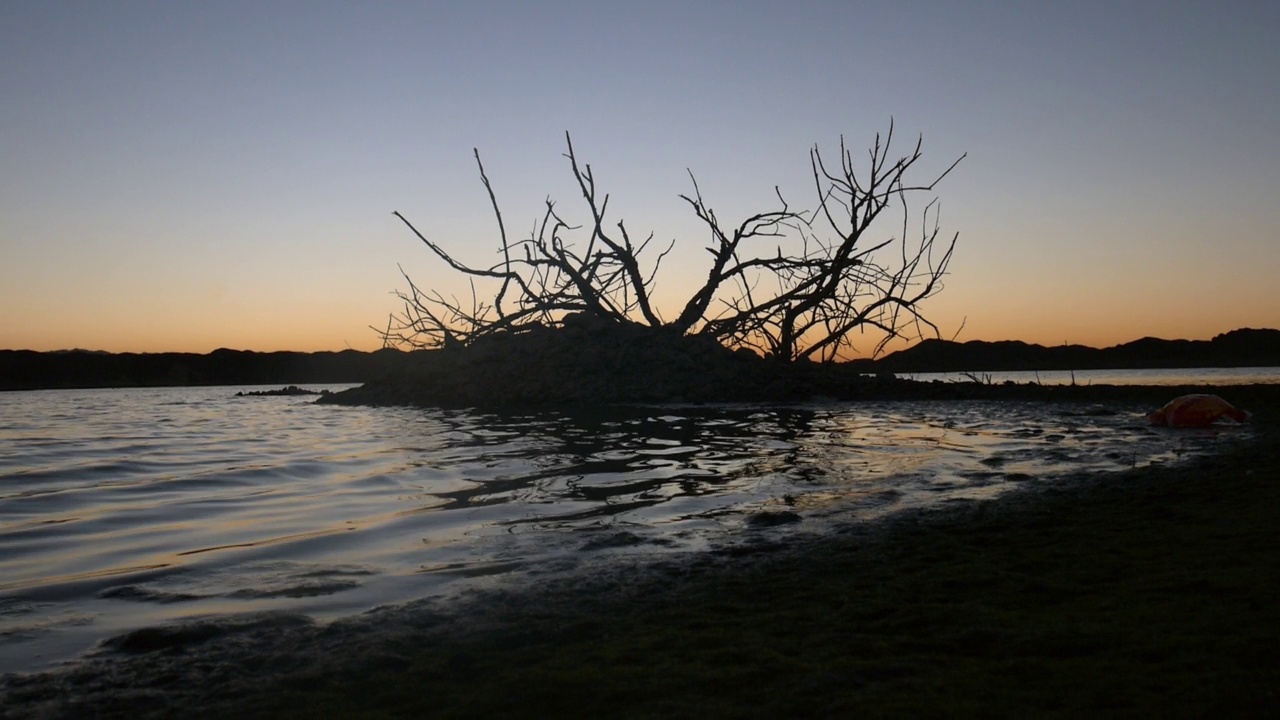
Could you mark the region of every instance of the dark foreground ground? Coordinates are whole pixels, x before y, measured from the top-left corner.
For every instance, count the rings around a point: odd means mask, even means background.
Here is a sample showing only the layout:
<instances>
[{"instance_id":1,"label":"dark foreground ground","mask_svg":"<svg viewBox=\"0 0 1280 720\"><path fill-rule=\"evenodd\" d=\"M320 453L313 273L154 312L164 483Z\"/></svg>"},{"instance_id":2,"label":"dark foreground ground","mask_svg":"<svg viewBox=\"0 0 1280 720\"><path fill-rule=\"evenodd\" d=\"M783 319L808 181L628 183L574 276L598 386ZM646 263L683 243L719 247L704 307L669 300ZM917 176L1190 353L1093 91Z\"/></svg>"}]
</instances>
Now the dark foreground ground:
<instances>
[{"instance_id":1,"label":"dark foreground ground","mask_svg":"<svg viewBox=\"0 0 1280 720\"><path fill-rule=\"evenodd\" d=\"M1226 444L1223 454L1182 464L1074 479L993 501L905 515L874 529L851 527L821 539L800 539L784 526L763 532L757 542L690 558L608 568L478 594L458 613L423 607L368 616L338 630L282 618L230 632L194 629L137 633L119 643L132 653L106 657L68 673L0 681L0 717L858 717L1278 717L1280 708L1280 388L1234 389L1228 397L1256 413L1257 442Z\"/></svg>"}]
</instances>

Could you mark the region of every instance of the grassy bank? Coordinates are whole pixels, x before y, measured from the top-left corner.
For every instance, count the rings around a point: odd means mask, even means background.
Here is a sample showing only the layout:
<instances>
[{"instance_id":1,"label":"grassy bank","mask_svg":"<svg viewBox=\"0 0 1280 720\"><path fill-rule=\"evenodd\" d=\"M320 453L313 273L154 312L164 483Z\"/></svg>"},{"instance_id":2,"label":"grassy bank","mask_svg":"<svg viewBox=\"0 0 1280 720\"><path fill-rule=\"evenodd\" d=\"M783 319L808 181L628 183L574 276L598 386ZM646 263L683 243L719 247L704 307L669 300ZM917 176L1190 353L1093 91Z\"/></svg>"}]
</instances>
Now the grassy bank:
<instances>
[{"instance_id":1,"label":"grassy bank","mask_svg":"<svg viewBox=\"0 0 1280 720\"><path fill-rule=\"evenodd\" d=\"M402 629L360 642L325 642L323 631L310 630L230 672L178 647L156 652L155 671L131 676L132 691L112 694L110 674L17 687L11 700L43 704L52 714L261 716L272 717L810 717L814 716L1273 717L1280 715L1280 407L1276 392L1241 392L1234 399L1256 413L1259 440L1186 464L1076 479L988 503L962 504L901 517L874 532L852 527L827 539L796 539L780 527L760 543L633 571L615 566L609 572L545 583L531 590L487 592L463 615L396 616Z\"/></svg>"}]
</instances>

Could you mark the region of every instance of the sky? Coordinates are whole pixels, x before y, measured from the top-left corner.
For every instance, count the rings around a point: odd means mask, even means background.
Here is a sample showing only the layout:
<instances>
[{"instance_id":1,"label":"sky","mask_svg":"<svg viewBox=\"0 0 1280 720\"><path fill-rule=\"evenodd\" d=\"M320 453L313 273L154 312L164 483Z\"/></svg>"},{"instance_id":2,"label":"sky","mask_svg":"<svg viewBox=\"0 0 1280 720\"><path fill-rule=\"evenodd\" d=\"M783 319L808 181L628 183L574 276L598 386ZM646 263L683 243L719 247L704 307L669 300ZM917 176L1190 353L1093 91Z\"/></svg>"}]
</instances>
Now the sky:
<instances>
[{"instance_id":1,"label":"sky","mask_svg":"<svg viewBox=\"0 0 1280 720\"><path fill-rule=\"evenodd\" d=\"M512 236L526 235L549 196L569 218L583 218L565 155L565 132L632 233L677 244L659 276L658 302L674 309L707 272L706 234L678 195L692 191L689 172L726 225L775 206L775 185L794 206L814 206L808 150L837 148L841 137L859 154L893 121L901 149L922 136L921 181L968 155L936 189L944 235L960 234L945 289L923 308L947 338L1109 346L1147 336L1202 339L1240 327L1280 327L1280 4L1272 2L860 2L472 1L398 2L77 2L8 0L0 4L0 348L43 350L82 348L120 352L375 349L405 268L418 285L455 293L466 289L394 216L401 211L432 239L470 263L489 263L497 250L497 228L471 153L478 148ZM876 343L855 339L859 353Z\"/></svg>"}]
</instances>

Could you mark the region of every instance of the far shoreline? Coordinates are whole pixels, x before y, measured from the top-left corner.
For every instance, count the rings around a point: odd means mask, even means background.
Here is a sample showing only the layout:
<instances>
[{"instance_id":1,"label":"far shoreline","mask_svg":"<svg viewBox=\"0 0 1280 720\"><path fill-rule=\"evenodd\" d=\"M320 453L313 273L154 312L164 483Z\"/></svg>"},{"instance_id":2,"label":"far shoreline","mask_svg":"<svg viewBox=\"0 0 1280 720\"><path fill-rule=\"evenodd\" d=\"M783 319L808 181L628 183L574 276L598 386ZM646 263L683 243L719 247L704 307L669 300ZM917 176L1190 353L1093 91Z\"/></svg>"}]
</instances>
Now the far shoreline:
<instances>
[{"instance_id":1,"label":"far shoreline","mask_svg":"<svg viewBox=\"0 0 1280 720\"><path fill-rule=\"evenodd\" d=\"M438 349L405 351L389 348L374 351L264 352L222 349L206 353L112 353L82 350L52 351L0 350L0 390L295 384L367 383L389 375L402 374L424 363L437 362ZM1014 341L967 341L926 340L877 359L854 359L826 365L844 374L901 375L928 373L971 373L977 376L1009 372L1058 372L1106 370L1280 367L1280 330L1242 328L1202 341L1147 338L1107 348L1091 348L1077 345L1050 347ZM607 332L577 340L584 349L611 342Z\"/></svg>"}]
</instances>

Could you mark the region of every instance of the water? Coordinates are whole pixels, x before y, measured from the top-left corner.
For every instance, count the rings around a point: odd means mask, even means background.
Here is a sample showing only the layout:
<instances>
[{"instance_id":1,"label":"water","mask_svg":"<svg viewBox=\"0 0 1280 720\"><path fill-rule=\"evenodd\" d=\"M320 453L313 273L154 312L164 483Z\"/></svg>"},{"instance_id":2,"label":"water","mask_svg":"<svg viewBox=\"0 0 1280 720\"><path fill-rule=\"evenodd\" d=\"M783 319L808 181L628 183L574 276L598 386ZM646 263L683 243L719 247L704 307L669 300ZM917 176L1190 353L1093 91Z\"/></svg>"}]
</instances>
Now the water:
<instances>
[{"instance_id":1,"label":"water","mask_svg":"<svg viewBox=\"0 0 1280 720\"><path fill-rule=\"evenodd\" d=\"M519 416L403 408L352 408L312 404L310 397L235 397L236 387L0 392L0 672L37 670L81 653L103 639L135 628L188 619L280 610L330 619L421 597L443 596L478 578L517 578L524 571L589 555L696 551L756 531L749 520L756 512L797 512L805 521L784 531L815 531L828 522L870 519L902 509L950 501L984 499L1053 475L1169 461L1210 447L1240 430L1177 432L1146 427L1140 407L1093 408L1011 403L860 403L620 408L586 416L551 412Z\"/></svg>"},{"instance_id":2,"label":"water","mask_svg":"<svg viewBox=\"0 0 1280 720\"><path fill-rule=\"evenodd\" d=\"M1243 367L1239 368L1121 369L1082 370L1072 371L1036 371L957 373L903 373L901 377L925 381L963 382L977 380L981 382L1002 383L1009 381L1021 384L1036 383L1047 385L1126 385L1187 386L1200 385L1221 386L1255 384L1280 384L1280 367Z\"/></svg>"}]
</instances>

